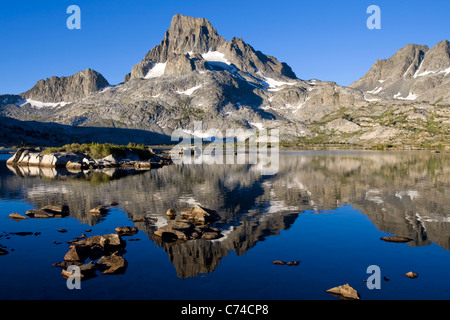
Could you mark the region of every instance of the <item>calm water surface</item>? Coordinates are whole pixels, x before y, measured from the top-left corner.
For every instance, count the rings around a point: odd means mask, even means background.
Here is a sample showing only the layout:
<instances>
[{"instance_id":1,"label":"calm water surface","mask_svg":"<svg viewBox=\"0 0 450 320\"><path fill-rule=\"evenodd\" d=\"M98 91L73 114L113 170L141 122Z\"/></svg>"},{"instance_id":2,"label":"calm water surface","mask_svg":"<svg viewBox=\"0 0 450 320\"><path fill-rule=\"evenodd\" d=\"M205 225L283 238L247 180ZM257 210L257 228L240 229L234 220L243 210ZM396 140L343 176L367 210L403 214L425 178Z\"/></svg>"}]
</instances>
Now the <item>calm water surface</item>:
<instances>
[{"instance_id":1,"label":"calm water surface","mask_svg":"<svg viewBox=\"0 0 450 320\"><path fill-rule=\"evenodd\" d=\"M362 299L450 299L450 154L424 152L285 152L280 155L280 169L275 176L262 176L257 165L174 165L129 175L111 171L83 175L51 170L7 168L5 161L10 155L0 155L0 246L10 253L0 256L0 299L319 299L338 299L325 292L328 288L348 283L360 293ZM126 253L122 256L129 262L123 275L100 275L81 283L81 290L69 290L59 268L51 264L61 261L68 250L67 241L84 234L88 236L112 233L117 226L137 226L140 232L127 239ZM225 236L215 241L192 240L179 244L168 244L155 237L153 231L167 222L165 213L169 207L179 210L196 204L216 210L222 218L214 224ZM26 210L42 207L49 204L67 204L72 214L66 218L32 219L16 222L7 217L12 211L24 214ZM369 290L366 283L369 265L378 265L381 271L381 289ZM89 215L89 208L114 201L120 203L101 219ZM388 243L379 239L387 234L413 238L410 243ZM144 216L158 217L156 224L131 221ZM298 266L273 265L273 260L300 261ZM419 274L418 278L410 279L402 275L410 270ZM24 231L39 234L23 236L11 234ZM66 234L57 230L66 229Z\"/></svg>"}]
</instances>

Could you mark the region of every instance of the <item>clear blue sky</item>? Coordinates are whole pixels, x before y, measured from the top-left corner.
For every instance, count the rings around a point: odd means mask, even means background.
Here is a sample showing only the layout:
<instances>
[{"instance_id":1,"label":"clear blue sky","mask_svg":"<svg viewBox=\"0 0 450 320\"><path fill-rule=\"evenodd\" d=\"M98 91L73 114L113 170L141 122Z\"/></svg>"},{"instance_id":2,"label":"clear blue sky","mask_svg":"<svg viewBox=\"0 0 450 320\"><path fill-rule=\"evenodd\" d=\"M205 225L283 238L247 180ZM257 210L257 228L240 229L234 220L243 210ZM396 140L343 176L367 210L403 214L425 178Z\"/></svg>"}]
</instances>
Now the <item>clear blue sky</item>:
<instances>
[{"instance_id":1,"label":"clear blue sky","mask_svg":"<svg viewBox=\"0 0 450 320\"><path fill-rule=\"evenodd\" d=\"M347 0L335 1L271 0L183 1L157 0L123 1L89 0L21 1L1 0L0 5L0 94L10 93L15 94L29 90L38 80L54 76L68 76L89 67L103 74L111 84L117 84L145 54L162 40L173 15L177 13L190 16L207 18L224 38L229 40L234 36L242 38L256 49L289 64L299 78L337 81L339 85L347 85L363 76L377 59L387 58L409 42L431 46L444 39L450 40L450 0L419 1L415 0ZM67 7L74 4L81 8L81 30L70 30L66 27ZM381 8L381 30L370 30L366 27L367 7L374 4Z\"/></svg>"}]
</instances>

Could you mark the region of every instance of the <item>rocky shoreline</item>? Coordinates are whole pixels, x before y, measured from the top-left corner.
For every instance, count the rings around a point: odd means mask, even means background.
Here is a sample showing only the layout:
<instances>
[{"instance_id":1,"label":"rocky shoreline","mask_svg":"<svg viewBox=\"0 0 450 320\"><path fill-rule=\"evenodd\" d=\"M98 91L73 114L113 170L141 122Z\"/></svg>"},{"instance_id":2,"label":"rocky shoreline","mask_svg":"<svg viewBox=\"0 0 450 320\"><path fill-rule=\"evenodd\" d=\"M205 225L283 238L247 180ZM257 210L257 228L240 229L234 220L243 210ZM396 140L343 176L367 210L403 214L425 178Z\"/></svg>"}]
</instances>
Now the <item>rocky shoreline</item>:
<instances>
[{"instance_id":1,"label":"rocky shoreline","mask_svg":"<svg viewBox=\"0 0 450 320\"><path fill-rule=\"evenodd\" d=\"M113 168L140 168L145 169L158 168L172 163L170 156L163 153L157 154L152 152L150 159L141 160L137 154L127 154L124 156L116 156L111 154L101 159L95 159L86 154L81 153L65 152L44 153L38 149L19 148L12 157L7 160L7 165L14 166L29 166L53 168L65 168L68 170L79 170Z\"/></svg>"}]
</instances>

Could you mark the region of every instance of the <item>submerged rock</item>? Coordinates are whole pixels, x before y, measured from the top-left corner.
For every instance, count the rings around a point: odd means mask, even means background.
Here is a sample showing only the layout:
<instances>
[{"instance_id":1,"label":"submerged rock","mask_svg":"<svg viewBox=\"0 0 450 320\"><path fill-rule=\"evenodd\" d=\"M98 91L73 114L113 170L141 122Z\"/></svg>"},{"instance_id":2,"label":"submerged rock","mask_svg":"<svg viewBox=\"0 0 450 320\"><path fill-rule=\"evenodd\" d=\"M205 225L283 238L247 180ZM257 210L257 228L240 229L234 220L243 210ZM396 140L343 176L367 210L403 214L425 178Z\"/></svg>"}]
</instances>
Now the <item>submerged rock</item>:
<instances>
[{"instance_id":1,"label":"submerged rock","mask_svg":"<svg viewBox=\"0 0 450 320\"><path fill-rule=\"evenodd\" d=\"M124 273L127 267L127 262L122 256L113 254L113 255L108 256L104 256L99 259L96 264L97 268L101 271L102 274L120 274Z\"/></svg>"},{"instance_id":2,"label":"submerged rock","mask_svg":"<svg viewBox=\"0 0 450 320\"><path fill-rule=\"evenodd\" d=\"M10 234L22 236L33 235L33 234L37 235L37 233L30 232L26 232L23 231L19 232L11 232Z\"/></svg>"},{"instance_id":3,"label":"submerged rock","mask_svg":"<svg viewBox=\"0 0 450 320\"><path fill-rule=\"evenodd\" d=\"M399 236L387 236L380 238L380 239L387 242L401 243L404 243L412 241L413 239L405 237Z\"/></svg>"},{"instance_id":4,"label":"submerged rock","mask_svg":"<svg viewBox=\"0 0 450 320\"><path fill-rule=\"evenodd\" d=\"M346 284L326 290L326 292L334 295L342 299L347 300L359 300L360 296L358 292L348 284Z\"/></svg>"},{"instance_id":5,"label":"submerged rock","mask_svg":"<svg viewBox=\"0 0 450 320\"><path fill-rule=\"evenodd\" d=\"M272 262L273 264L277 265L281 265L296 266L300 264L300 261L291 261L285 262L280 260L276 260Z\"/></svg>"}]
</instances>

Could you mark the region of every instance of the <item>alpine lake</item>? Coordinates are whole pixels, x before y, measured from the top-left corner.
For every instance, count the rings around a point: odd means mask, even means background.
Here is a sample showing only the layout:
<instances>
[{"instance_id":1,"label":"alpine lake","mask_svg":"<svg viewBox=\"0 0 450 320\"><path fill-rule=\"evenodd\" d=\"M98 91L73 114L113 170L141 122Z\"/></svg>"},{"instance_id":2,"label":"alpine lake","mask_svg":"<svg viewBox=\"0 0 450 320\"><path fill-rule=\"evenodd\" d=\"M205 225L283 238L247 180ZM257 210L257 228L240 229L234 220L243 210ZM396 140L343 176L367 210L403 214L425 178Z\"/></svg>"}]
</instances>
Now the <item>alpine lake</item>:
<instances>
[{"instance_id":1,"label":"alpine lake","mask_svg":"<svg viewBox=\"0 0 450 320\"><path fill-rule=\"evenodd\" d=\"M264 176L257 164L174 164L155 169L126 172L114 169L75 173L48 168L12 168L5 164L11 154L0 154L0 272L1 276L0 299L5 300L78 300L115 299L182 300L222 299L241 300L339 300L326 290L347 283L358 292L361 300L450 300L450 153L425 151L280 151L278 173ZM70 289L60 267L54 265L63 260L73 240L116 233L116 228L122 226L137 227L137 234L120 236L126 245L119 254L127 263L119 274L104 274L100 271L80 282L80 289ZM179 221L182 210L196 205L216 211L220 218L206 227L220 231L219 237L168 241L156 235L155 231L171 222L166 212L171 208L178 212L174 219ZM47 218L26 217L25 211L50 206L68 206L69 215ZM107 210L103 215L93 215L89 210L103 204ZM401 242L384 241L380 238L392 236L408 239ZM10 218L10 213L17 213L27 218L18 220ZM409 272L414 272L416 277L405 276Z\"/></svg>"}]
</instances>

